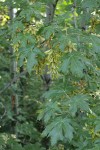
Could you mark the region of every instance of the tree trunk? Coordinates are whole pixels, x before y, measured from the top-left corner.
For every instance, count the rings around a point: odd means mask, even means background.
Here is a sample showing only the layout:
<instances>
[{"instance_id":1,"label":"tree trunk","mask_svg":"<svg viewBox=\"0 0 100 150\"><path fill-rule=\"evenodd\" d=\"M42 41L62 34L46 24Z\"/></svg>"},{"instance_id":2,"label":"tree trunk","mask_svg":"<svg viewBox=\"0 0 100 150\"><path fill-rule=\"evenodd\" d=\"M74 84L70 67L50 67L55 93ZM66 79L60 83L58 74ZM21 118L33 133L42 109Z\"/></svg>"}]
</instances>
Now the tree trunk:
<instances>
[{"instance_id":1,"label":"tree trunk","mask_svg":"<svg viewBox=\"0 0 100 150\"><path fill-rule=\"evenodd\" d=\"M54 15L58 0L55 0L51 1L50 3L50 0L47 4L46 9L46 25L50 25L53 21ZM45 71L45 72L43 76L42 77L44 84L44 88L47 92L49 89L49 88L52 78L51 80L51 76L52 75L48 74L49 69L48 71L48 67L46 64Z\"/></svg>"},{"instance_id":2,"label":"tree trunk","mask_svg":"<svg viewBox=\"0 0 100 150\"><path fill-rule=\"evenodd\" d=\"M55 11L57 4L58 0L53 0L53 2L50 2L50 0L47 4L46 13L46 24L50 25L50 24L53 20Z\"/></svg>"}]
</instances>

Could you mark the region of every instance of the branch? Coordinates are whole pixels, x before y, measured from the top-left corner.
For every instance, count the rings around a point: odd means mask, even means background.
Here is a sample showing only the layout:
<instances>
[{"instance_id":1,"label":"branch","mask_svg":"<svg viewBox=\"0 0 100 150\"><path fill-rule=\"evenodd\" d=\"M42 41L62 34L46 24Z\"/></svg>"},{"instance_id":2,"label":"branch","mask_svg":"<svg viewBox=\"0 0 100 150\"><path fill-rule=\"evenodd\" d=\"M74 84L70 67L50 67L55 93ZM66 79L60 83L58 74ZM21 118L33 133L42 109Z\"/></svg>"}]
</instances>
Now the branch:
<instances>
[{"instance_id":1,"label":"branch","mask_svg":"<svg viewBox=\"0 0 100 150\"><path fill-rule=\"evenodd\" d=\"M21 77L21 76L26 74L27 72L28 71L24 71L22 72L17 76L12 79L8 84L6 84L4 88L0 90L0 95L7 89Z\"/></svg>"},{"instance_id":2,"label":"branch","mask_svg":"<svg viewBox=\"0 0 100 150\"><path fill-rule=\"evenodd\" d=\"M74 25L77 30L77 24L76 11L76 0L74 0L73 6L72 9L73 16L74 20L72 21L74 21Z\"/></svg>"},{"instance_id":3,"label":"branch","mask_svg":"<svg viewBox=\"0 0 100 150\"><path fill-rule=\"evenodd\" d=\"M3 106L4 110L4 111L2 115L0 115L0 119L2 120L4 116L5 116L7 111L6 112L6 108L1 102L0 104L2 108Z\"/></svg>"},{"instance_id":4,"label":"branch","mask_svg":"<svg viewBox=\"0 0 100 150\"><path fill-rule=\"evenodd\" d=\"M53 20L55 11L58 1L59 0L55 0L52 2L49 1L47 4L46 15L46 24L49 25Z\"/></svg>"}]
</instances>

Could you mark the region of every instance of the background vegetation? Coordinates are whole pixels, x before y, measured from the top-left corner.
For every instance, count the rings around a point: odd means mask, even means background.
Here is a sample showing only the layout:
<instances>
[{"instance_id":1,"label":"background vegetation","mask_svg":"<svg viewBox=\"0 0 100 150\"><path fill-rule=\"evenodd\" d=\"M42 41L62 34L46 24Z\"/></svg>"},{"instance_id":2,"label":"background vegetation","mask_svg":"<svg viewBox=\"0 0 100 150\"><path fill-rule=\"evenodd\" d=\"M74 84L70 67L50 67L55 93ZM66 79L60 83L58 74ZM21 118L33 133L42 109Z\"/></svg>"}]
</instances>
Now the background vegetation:
<instances>
[{"instance_id":1,"label":"background vegetation","mask_svg":"<svg viewBox=\"0 0 100 150\"><path fill-rule=\"evenodd\" d=\"M0 0L0 150L100 150L100 72L100 0L19 0Z\"/></svg>"}]
</instances>

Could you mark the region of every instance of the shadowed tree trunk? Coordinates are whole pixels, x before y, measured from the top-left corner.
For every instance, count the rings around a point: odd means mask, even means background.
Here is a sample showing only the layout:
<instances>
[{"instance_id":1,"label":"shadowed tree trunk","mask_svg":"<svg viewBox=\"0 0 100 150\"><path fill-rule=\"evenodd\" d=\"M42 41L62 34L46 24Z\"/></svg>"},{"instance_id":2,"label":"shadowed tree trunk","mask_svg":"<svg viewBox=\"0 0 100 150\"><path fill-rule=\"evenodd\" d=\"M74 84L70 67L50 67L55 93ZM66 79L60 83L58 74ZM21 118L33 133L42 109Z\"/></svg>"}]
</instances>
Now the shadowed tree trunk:
<instances>
[{"instance_id":1,"label":"shadowed tree trunk","mask_svg":"<svg viewBox=\"0 0 100 150\"><path fill-rule=\"evenodd\" d=\"M50 0L47 4L46 11L46 24L50 25L50 24L53 20L55 11L57 4L58 0L55 0L51 1L50 3Z\"/></svg>"},{"instance_id":2,"label":"shadowed tree trunk","mask_svg":"<svg viewBox=\"0 0 100 150\"><path fill-rule=\"evenodd\" d=\"M58 0L54 0L52 1L48 1L46 8L46 18L45 23L46 25L50 25L53 21L54 16L56 7L57 5ZM49 90L49 86L51 82L52 78L51 80L51 76L52 75L48 74L49 69L48 71L48 66L45 67L45 72L43 76L42 77L44 84L45 87L44 88L47 92Z\"/></svg>"}]
</instances>

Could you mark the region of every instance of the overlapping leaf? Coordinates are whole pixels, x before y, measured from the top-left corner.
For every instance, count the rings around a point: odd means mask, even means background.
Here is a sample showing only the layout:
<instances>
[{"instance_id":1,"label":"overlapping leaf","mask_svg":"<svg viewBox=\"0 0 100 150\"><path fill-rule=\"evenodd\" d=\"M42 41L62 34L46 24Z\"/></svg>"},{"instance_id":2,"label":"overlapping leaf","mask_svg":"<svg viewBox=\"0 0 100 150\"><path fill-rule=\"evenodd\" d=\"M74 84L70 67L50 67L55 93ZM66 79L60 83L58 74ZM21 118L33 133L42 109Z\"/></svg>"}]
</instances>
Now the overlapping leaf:
<instances>
[{"instance_id":1,"label":"overlapping leaf","mask_svg":"<svg viewBox=\"0 0 100 150\"><path fill-rule=\"evenodd\" d=\"M70 141L72 140L73 136L74 129L73 128L71 125L71 120L66 118L62 119L64 118L59 117L58 116L55 120L50 123L49 122L49 126L48 124L43 132L43 136L49 136L51 139L51 144L54 145L59 141L63 141L65 138Z\"/></svg>"},{"instance_id":2,"label":"overlapping leaf","mask_svg":"<svg viewBox=\"0 0 100 150\"><path fill-rule=\"evenodd\" d=\"M87 102L88 98L86 95L79 94L81 95L77 95L73 97L68 101L69 105L70 105L69 110L73 117L74 116L75 116L76 113L79 109L83 111L89 111L89 103Z\"/></svg>"},{"instance_id":3,"label":"overlapping leaf","mask_svg":"<svg viewBox=\"0 0 100 150\"><path fill-rule=\"evenodd\" d=\"M60 70L65 74L71 73L76 76L81 77L84 75L83 70L84 68L85 70L85 63L84 56L82 59L82 55L81 57L80 53L75 52L75 54L73 51L73 54L67 54L64 58L62 62L61 69Z\"/></svg>"}]
</instances>

